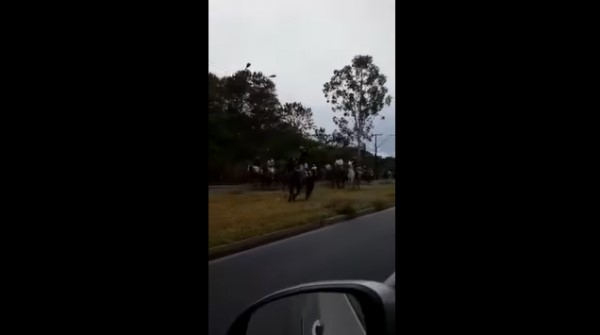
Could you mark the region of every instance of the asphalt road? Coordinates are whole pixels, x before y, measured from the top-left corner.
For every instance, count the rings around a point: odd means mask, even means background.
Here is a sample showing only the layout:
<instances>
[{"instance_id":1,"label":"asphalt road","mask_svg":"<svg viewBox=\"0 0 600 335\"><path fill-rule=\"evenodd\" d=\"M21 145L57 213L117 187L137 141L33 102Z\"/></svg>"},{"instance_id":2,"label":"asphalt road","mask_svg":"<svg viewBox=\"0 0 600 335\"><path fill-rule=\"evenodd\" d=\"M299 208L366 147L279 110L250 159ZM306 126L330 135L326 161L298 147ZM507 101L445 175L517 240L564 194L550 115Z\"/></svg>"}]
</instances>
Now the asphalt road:
<instances>
[{"instance_id":1,"label":"asphalt road","mask_svg":"<svg viewBox=\"0 0 600 335\"><path fill-rule=\"evenodd\" d=\"M223 335L235 317L248 305L260 298L277 290L303 283L324 280L349 279L361 279L383 281L395 271L395 208L358 218L253 249L209 262L209 335Z\"/></svg>"}]
</instances>

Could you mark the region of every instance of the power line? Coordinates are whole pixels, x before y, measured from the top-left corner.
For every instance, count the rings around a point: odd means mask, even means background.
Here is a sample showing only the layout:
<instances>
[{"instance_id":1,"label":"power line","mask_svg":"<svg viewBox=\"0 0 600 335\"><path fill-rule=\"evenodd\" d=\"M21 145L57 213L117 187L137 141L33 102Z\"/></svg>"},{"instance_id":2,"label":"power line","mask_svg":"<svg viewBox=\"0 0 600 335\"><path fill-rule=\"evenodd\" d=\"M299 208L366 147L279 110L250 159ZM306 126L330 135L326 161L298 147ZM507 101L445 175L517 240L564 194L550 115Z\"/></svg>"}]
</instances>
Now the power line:
<instances>
[{"instance_id":1,"label":"power line","mask_svg":"<svg viewBox=\"0 0 600 335\"><path fill-rule=\"evenodd\" d=\"M378 136L382 136L382 134L375 134L373 135L375 138L375 150L374 165L374 169L375 179L378 179L378 173L377 156L377 152L378 148L377 141Z\"/></svg>"},{"instance_id":2,"label":"power line","mask_svg":"<svg viewBox=\"0 0 600 335\"><path fill-rule=\"evenodd\" d=\"M386 142L391 136L395 136L395 134L390 134L385 138L384 139L380 145L379 145L380 147L384 145Z\"/></svg>"},{"instance_id":3,"label":"power line","mask_svg":"<svg viewBox=\"0 0 600 335\"><path fill-rule=\"evenodd\" d=\"M389 136L395 136L395 134L388 134L384 139L378 146L377 142L377 138L378 136L382 136L384 134L375 134L372 136L375 136L375 148L374 165L375 178L378 179L378 162L377 157L378 159L377 153L378 149L391 137Z\"/></svg>"}]
</instances>

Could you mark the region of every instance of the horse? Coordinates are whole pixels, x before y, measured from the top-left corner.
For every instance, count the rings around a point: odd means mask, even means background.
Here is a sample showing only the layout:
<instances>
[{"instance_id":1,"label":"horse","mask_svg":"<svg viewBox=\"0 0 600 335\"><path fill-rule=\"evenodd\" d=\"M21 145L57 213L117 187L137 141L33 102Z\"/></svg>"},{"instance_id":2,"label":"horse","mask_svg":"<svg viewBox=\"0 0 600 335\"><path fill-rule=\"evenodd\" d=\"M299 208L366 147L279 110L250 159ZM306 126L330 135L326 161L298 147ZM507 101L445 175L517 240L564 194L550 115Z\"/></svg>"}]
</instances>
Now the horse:
<instances>
[{"instance_id":1,"label":"horse","mask_svg":"<svg viewBox=\"0 0 600 335\"><path fill-rule=\"evenodd\" d=\"M308 172L307 170L307 175L305 179L304 184L306 188L305 196L305 200L308 200L314 189L315 182L318 176L317 169L315 165L313 165L313 166Z\"/></svg>"},{"instance_id":2,"label":"horse","mask_svg":"<svg viewBox=\"0 0 600 335\"><path fill-rule=\"evenodd\" d=\"M325 180L331 183L331 186L333 189L334 185L334 178L333 167L331 164L327 163L324 167L324 172Z\"/></svg>"},{"instance_id":3,"label":"horse","mask_svg":"<svg viewBox=\"0 0 600 335\"><path fill-rule=\"evenodd\" d=\"M296 201L295 200L296 198L300 192L301 188L301 180L300 171L294 169L294 170L288 172L288 188L289 192L288 197L288 202Z\"/></svg>"},{"instance_id":4,"label":"horse","mask_svg":"<svg viewBox=\"0 0 600 335\"><path fill-rule=\"evenodd\" d=\"M349 160L348 164L347 179L353 190L355 188L360 188L360 184L361 168L359 167L354 168L354 162Z\"/></svg>"},{"instance_id":5,"label":"horse","mask_svg":"<svg viewBox=\"0 0 600 335\"><path fill-rule=\"evenodd\" d=\"M372 170L366 167L363 167L363 172L364 170L363 177L363 178L366 182L370 184L373 180L374 178L374 174Z\"/></svg>"},{"instance_id":6,"label":"horse","mask_svg":"<svg viewBox=\"0 0 600 335\"><path fill-rule=\"evenodd\" d=\"M272 184L275 183L276 179L276 174L275 163L273 159L269 159L271 160L267 160L265 166L260 170L262 171L261 176L262 185L267 187L271 187Z\"/></svg>"},{"instance_id":7,"label":"horse","mask_svg":"<svg viewBox=\"0 0 600 335\"><path fill-rule=\"evenodd\" d=\"M329 172L326 167L322 167L319 172L319 176L318 180L325 181L329 181Z\"/></svg>"},{"instance_id":8,"label":"horse","mask_svg":"<svg viewBox=\"0 0 600 335\"><path fill-rule=\"evenodd\" d=\"M247 166L247 170L249 181L255 188L260 189L266 187L270 187L275 180L275 171L274 167L269 167L265 165L261 166L251 163Z\"/></svg>"},{"instance_id":9,"label":"horse","mask_svg":"<svg viewBox=\"0 0 600 335\"><path fill-rule=\"evenodd\" d=\"M247 170L249 181L250 183L256 186L260 184L262 171L260 167L260 166L251 163L247 166Z\"/></svg>"},{"instance_id":10,"label":"horse","mask_svg":"<svg viewBox=\"0 0 600 335\"><path fill-rule=\"evenodd\" d=\"M310 170L305 167L307 165L295 164L291 166L288 166L288 188L289 192L288 197L288 202L292 202L296 200L296 198L301 192L303 186L306 186L305 200L309 199L314 189L314 184L316 175L314 170Z\"/></svg>"},{"instance_id":11,"label":"horse","mask_svg":"<svg viewBox=\"0 0 600 335\"><path fill-rule=\"evenodd\" d=\"M355 171L353 167L353 162L349 160L348 165L347 179L352 187L354 187Z\"/></svg>"},{"instance_id":12,"label":"horse","mask_svg":"<svg viewBox=\"0 0 600 335\"><path fill-rule=\"evenodd\" d=\"M331 171L331 187L332 189L336 187L339 189L340 188L344 188L347 177L346 170L344 167L344 163L342 159L337 159L339 160L336 160L334 165Z\"/></svg>"}]
</instances>

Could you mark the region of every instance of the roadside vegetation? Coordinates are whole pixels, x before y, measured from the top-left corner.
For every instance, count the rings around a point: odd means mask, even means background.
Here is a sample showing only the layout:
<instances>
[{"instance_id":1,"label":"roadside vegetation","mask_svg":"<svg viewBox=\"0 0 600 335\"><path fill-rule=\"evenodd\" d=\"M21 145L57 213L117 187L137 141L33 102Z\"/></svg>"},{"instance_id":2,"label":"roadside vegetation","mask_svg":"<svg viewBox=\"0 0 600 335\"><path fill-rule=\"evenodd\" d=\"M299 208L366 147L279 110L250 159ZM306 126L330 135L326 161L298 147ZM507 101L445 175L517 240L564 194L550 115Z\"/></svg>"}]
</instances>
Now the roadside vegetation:
<instances>
[{"instance_id":1,"label":"roadside vegetation","mask_svg":"<svg viewBox=\"0 0 600 335\"><path fill-rule=\"evenodd\" d=\"M380 210L394 206L395 202L395 184L376 184L370 185L361 185L361 189L353 190L349 189L333 190L325 186L318 186L309 200L304 202L303 193L295 203L287 203L287 193L280 191L262 192L237 190L233 193L209 195L209 248L234 242L304 224L311 223L330 217L343 214L353 216L362 209L373 207Z\"/></svg>"}]
</instances>

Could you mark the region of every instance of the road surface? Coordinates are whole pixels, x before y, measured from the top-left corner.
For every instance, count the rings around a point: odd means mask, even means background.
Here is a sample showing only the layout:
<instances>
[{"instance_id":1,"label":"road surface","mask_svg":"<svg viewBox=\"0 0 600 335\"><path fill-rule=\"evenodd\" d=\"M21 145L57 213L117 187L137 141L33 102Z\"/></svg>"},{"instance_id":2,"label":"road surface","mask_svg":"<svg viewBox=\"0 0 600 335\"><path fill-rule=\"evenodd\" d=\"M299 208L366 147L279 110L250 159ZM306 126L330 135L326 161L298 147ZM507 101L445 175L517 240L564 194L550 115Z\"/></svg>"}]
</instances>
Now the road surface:
<instances>
[{"instance_id":1,"label":"road surface","mask_svg":"<svg viewBox=\"0 0 600 335\"><path fill-rule=\"evenodd\" d=\"M303 283L322 280L349 279L361 279L383 281L395 271L395 207L384 211L368 215L243 252L209 262L209 335L223 335L233 320L247 305L264 296L277 290Z\"/></svg>"}]
</instances>

